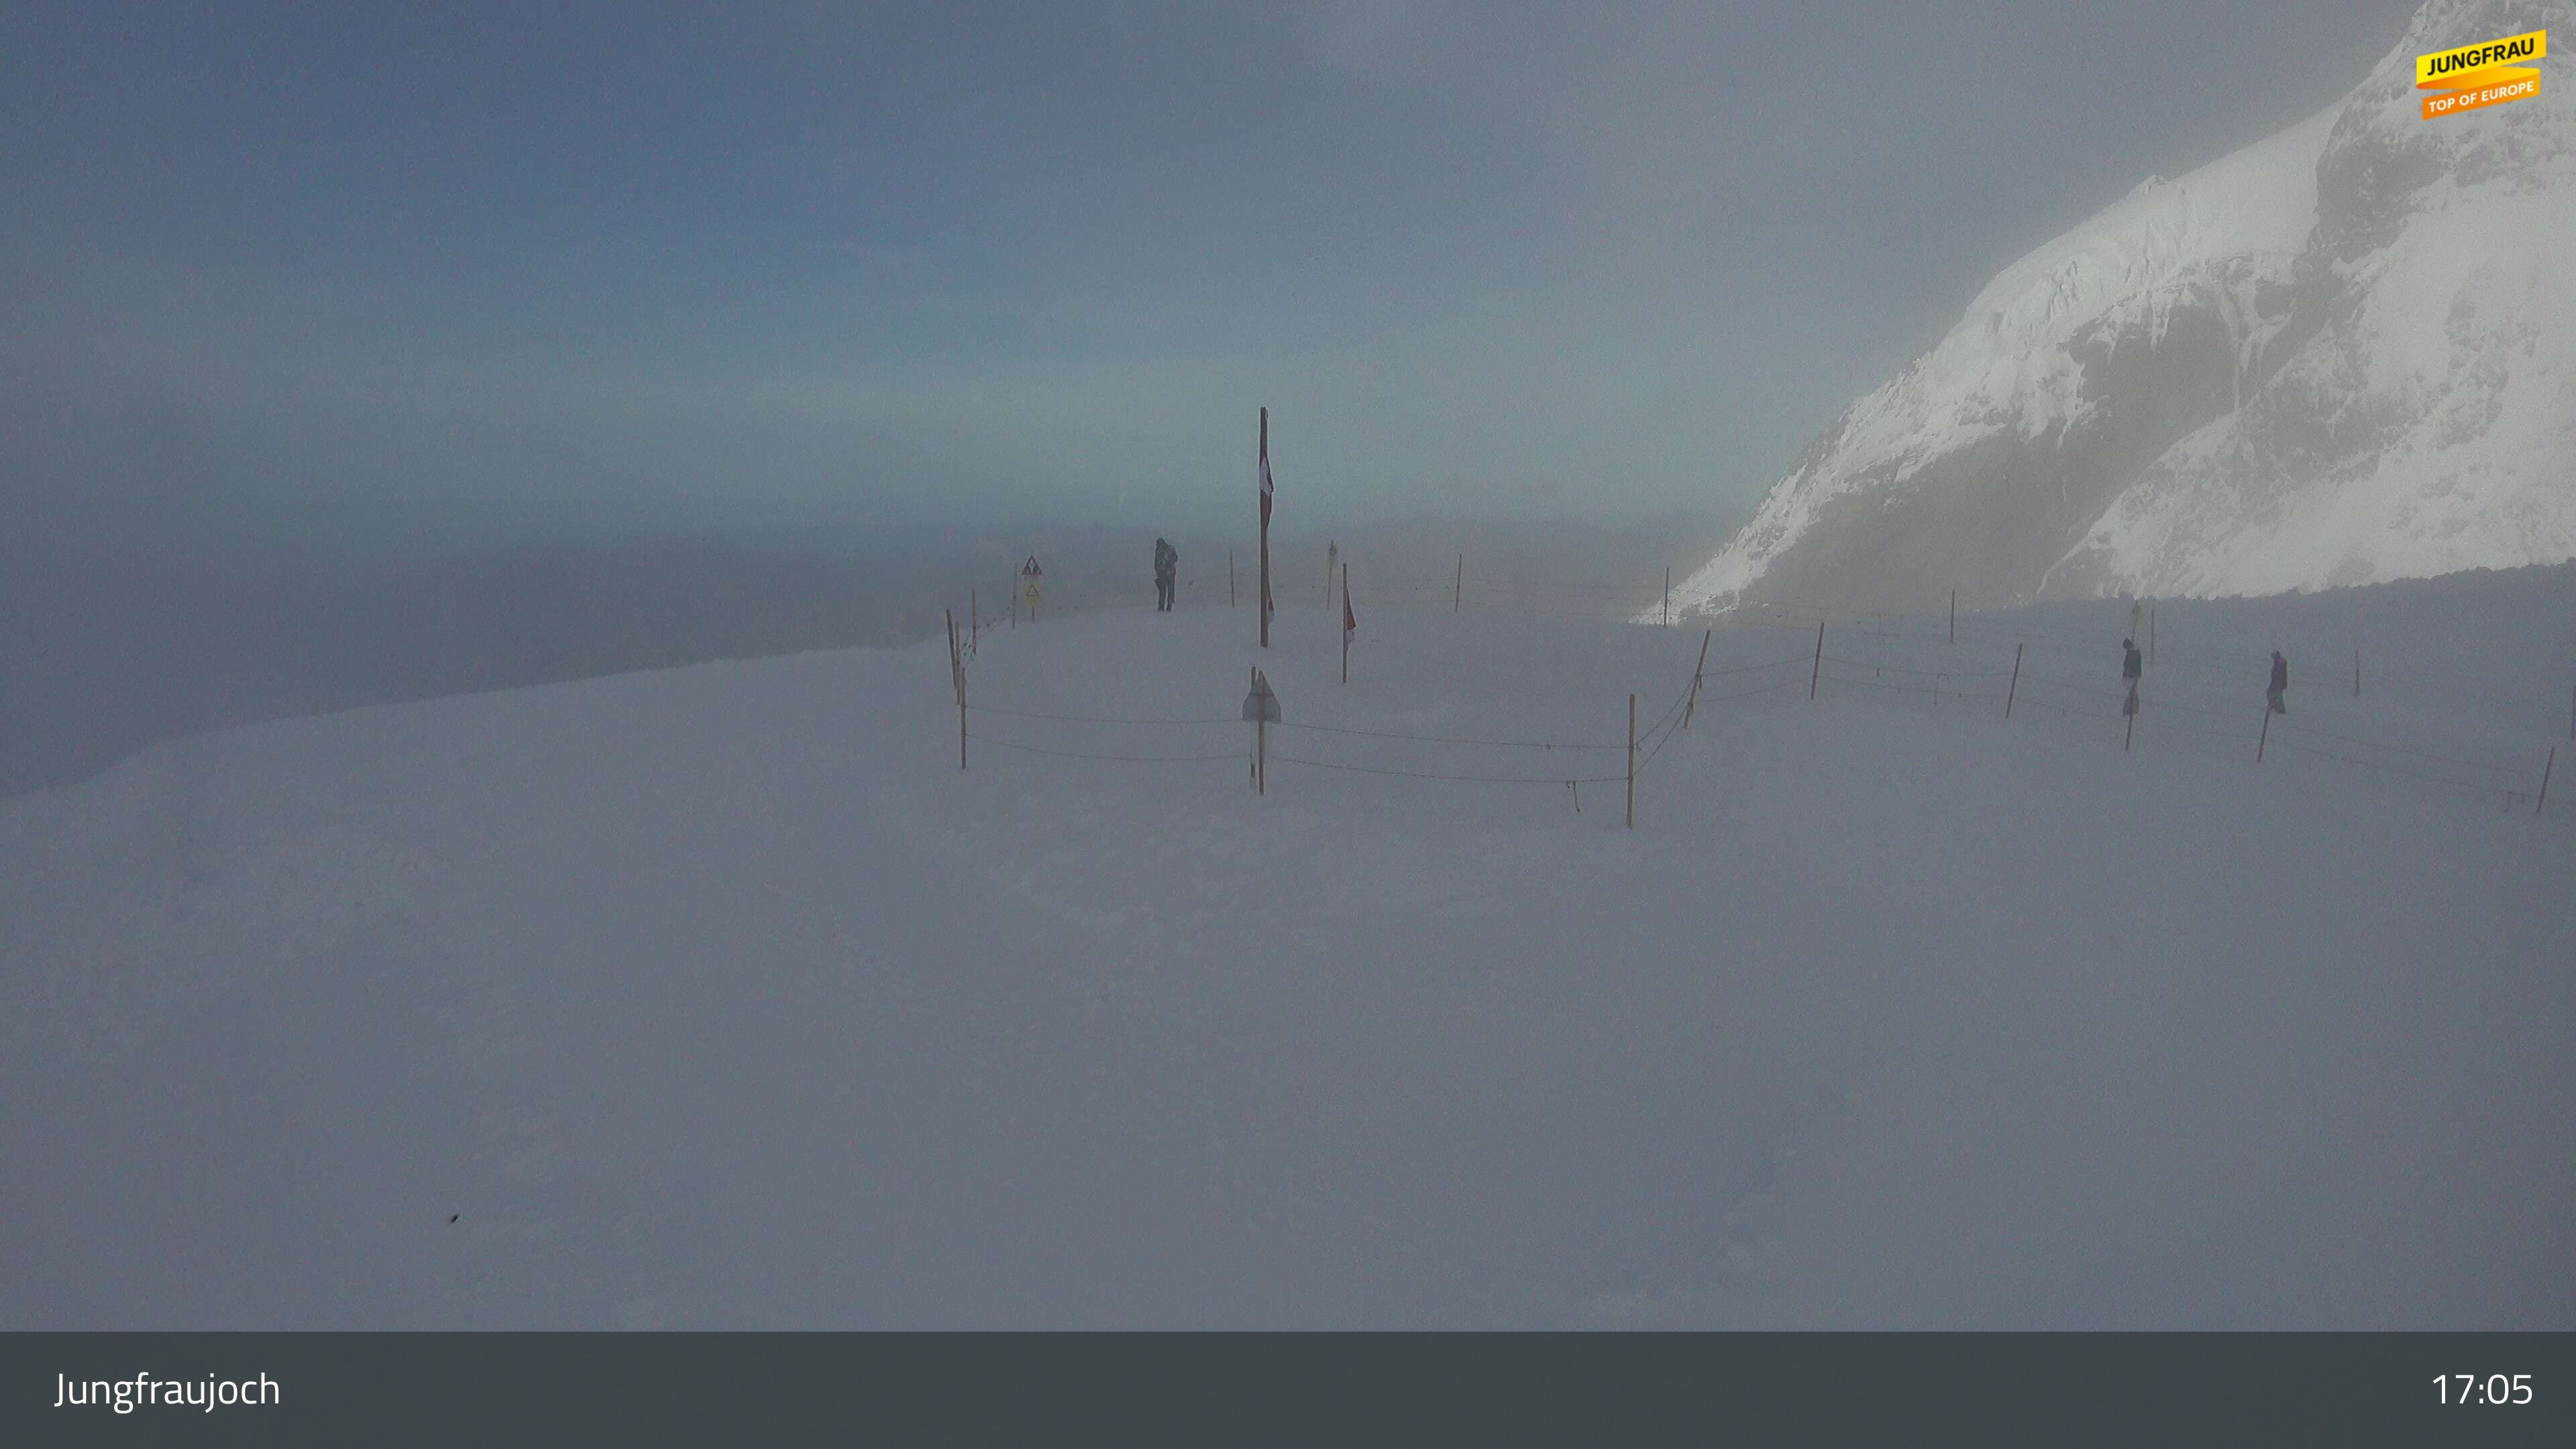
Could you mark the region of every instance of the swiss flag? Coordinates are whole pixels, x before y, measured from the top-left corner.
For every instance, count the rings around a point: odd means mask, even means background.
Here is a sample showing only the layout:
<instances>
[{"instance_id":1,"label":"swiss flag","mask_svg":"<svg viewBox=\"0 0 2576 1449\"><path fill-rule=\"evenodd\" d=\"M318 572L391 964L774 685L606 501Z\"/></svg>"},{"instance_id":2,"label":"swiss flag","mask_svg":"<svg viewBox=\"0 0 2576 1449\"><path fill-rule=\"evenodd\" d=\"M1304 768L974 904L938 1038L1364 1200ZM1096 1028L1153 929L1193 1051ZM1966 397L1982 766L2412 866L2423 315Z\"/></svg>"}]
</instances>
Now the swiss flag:
<instances>
[{"instance_id":1,"label":"swiss flag","mask_svg":"<svg viewBox=\"0 0 2576 1449\"><path fill-rule=\"evenodd\" d=\"M1273 480L1267 450L1266 419L1260 442L1259 463L1260 503L1260 519L1265 529L1271 521L1273 513Z\"/></svg>"}]
</instances>

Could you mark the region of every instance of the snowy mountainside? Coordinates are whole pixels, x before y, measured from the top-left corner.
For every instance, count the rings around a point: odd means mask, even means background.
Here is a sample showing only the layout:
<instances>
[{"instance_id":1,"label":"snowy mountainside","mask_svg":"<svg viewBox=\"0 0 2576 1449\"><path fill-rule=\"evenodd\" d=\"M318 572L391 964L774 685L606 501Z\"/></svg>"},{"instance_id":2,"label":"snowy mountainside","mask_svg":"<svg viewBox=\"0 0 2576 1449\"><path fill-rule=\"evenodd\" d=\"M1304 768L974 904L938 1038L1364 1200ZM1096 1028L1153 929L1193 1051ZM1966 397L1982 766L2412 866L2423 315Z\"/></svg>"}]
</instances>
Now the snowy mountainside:
<instances>
[{"instance_id":1,"label":"snowy mountainside","mask_svg":"<svg viewBox=\"0 0 2576 1449\"><path fill-rule=\"evenodd\" d=\"M2569 357L2571 293L2556 238L2576 229L2576 101L2563 86L2534 99L2431 122L2418 115L2411 57L2451 43L2576 22L2566 0L2433 0L2362 85L2315 117L2172 182L2154 181L2001 272L1936 348L1844 413L1687 588L1716 608L1752 593L1824 598L1863 608L1922 607L1955 587L1971 598L2260 593L2565 559L2576 553L2576 358Z\"/></svg>"},{"instance_id":2,"label":"snowy mountainside","mask_svg":"<svg viewBox=\"0 0 2576 1449\"><path fill-rule=\"evenodd\" d=\"M1367 597L1345 686L1335 616L1289 608L1262 652L1244 610L1115 611L988 633L967 669L973 736L964 772L943 645L720 663L266 724L157 746L92 781L0 803L0 1207L15 1252L0 1297L7 1327L1509 1326L2570 1327L2576 1268L2531 1250L2576 1215L2576 992L2565 798L2532 799L2567 701L2528 661L2571 656L2568 568L2278 600L2163 604L2148 707L2129 749L2102 703L2125 607L2076 601L1870 632L1831 630L1812 701L1809 632L1720 628L1689 730L1674 721L1700 633ZM1256 662L1282 698L1266 794L1251 789L1237 707ZM2295 659L2291 711L2252 760L2261 669L2275 644ZM1622 828L1626 704L1647 736L1634 831ZM2364 694L2335 682L2347 648L2369 651Z\"/></svg>"}]
</instances>

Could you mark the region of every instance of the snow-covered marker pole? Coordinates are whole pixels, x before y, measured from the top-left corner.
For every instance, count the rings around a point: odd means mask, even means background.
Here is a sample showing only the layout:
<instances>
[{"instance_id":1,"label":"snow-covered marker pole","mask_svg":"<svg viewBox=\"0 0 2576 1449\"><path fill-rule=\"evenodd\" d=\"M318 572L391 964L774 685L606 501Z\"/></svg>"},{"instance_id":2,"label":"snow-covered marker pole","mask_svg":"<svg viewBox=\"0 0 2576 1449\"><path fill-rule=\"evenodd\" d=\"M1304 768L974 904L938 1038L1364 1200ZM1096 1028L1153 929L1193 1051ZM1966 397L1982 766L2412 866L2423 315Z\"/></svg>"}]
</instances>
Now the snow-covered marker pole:
<instances>
[{"instance_id":1,"label":"snow-covered marker pole","mask_svg":"<svg viewBox=\"0 0 2576 1449\"><path fill-rule=\"evenodd\" d=\"M946 619L953 688L959 716L960 764L961 773L967 769L967 703L962 660L959 650L960 640L954 623L953 609L943 611Z\"/></svg>"},{"instance_id":2,"label":"snow-covered marker pole","mask_svg":"<svg viewBox=\"0 0 2576 1449\"><path fill-rule=\"evenodd\" d=\"M1702 684L1705 662L1713 629L1704 630L1703 642L1695 668L1693 681L1682 724L1683 729L1688 730L1695 709L1696 699Z\"/></svg>"},{"instance_id":3,"label":"snow-covered marker pole","mask_svg":"<svg viewBox=\"0 0 2576 1449\"><path fill-rule=\"evenodd\" d=\"M1633 829L1634 803L1634 781L1636 766L1636 695L1632 692L1628 698L1628 726L1626 804L1626 828Z\"/></svg>"},{"instance_id":4,"label":"snow-covered marker pole","mask_svg":"<svg viewBox=\"0 0 2576 1449\"><path fill-rule=\"evenodd\" d=\"M1453 614L1458 612L1463 593L1463 553L1458 555L1456 572L1453 582Z\"/></svg>"},{"instance_id":5,"label":"snow-covered marker pole","mask_svg":"<svg viewBox=\"0 0 2576 1449\"><path fill-rule=\"evenodd\" d=\"M2356 648L2354 652L2354 697L2359 697L2361 693L2361 664L2360 651Z\"/></svg>"},{"instance_id":6,"label":"snow-covered marker pole","mask_svg":"<svg viewBox=\"0 0 2576 1449\"><path fill-rule=\"evenodd\" d=\"M2261 731L2258 735L2258 741L2257 764L2261 763L2264 757L2264 753L2268 738L2268 726L2271 713L2267 703L2263 718Z\"/></svg>"},{"instance_id":7,"label":"snow-covered marker pole","mask_svg":"<svg viewBox=\"0 0 2576 1449\"><path fill-rule=\"evenodd\" d=\"M1228 558L1229 609L1237 607L1234 551L1229 547Z\"/></svg>"},{"instance_id":8,"label":"snow-covered marker pole","mask_svg":"<svg viewBox=\"0 0 2576 1449\"><path fill-rule=\"evenodd\" d=\"M1948 642L1955 644L1956 634L1956 588L1950 594L1948 633Z\"/></svg>"},{"instance_id":9,"label":"snow-covered marker pole","mask_svg":"<svg viewBox=\"0 0 2576 1449\"><path fill-rule=\"evenodd\" d=\"M1811 670L1811 682L1810 695L1811 701L1816 698L1817 684L1820 679L1821 659L1821 649L1824 637L1825 623L1820 620L1818 630L1814 660Z\"/></svg>"},{"instance_id":10,"label":"snow-covered marker pole","mask_svg":"<svg viewBox=\"0 0 2576 1449\"><path fill-rule=\"evenodd\" d=\"M1270 558L1267 536L1273 510L1273 482L1267 451L1267 406L1259 410L1259 451L1258 460L1259 482L1259 607L1260 617L1259 640L1261 648L1269 647L1269 630L1272 607L1272 594L1270 578Z\"/></svg>"},{"instance_id":11,"label":"snow-covered marker pole","mask_svg":"<svg viewBox=\"0 0 2576 1449\"><path fill-rule=\"evenodd\" d=\"M1355 630L1355 617L1352 612L1349 595L1348 568L1346 564L1341 566L1342 584L1341 604L1343 617L1341 683L1348 684L1348 665L1352 635Z\"/></svg>"},{"instance_id":12,"label":"snow-covered marker pole","mask_svg":"<svg viewBox=\"0 0 2576 1449\"><path fill-rule=\"evenodd\" d=\"M2555 748L2553 744L2545 764L2543 776L2535 806L2535 815L2539 815L2545 805L2546 793L2551 774L2554 770Z\"/></svg>"},{"instance_id":13,"label":"snow-covered marker pole","mask_svg":"<svg viewBox=\"0 0 2576 1449\"><path fill-rule=\"evenodd\" d=\"M970 586L970 652L979 652L980 640L980 609L977 591Z\"/></svg>"},{"instance_id":14,"label":"snow-covered marker pole","mask_svg":"<svg viewBox=\"0 0 2576 1449\"><path fill-rule=\"evenodd\" d=\"M1661 627L1669 627L1670 617L1671 572L1668 566L1664 572L1664 583Z\"/></svg>"},{"instance_id":15,"label":"snow-covered marker pole","mask_svg":"<svg viewBox=\"0 0 2576 1449\"><path fill-rule=\"evenodd\" d=\"M2010 683L2008 687L2006 719L2010 718L2017 689L2018 672L2021 665L2025 644L2017 643L2015 661Z\"/></svg>"}]
</instances>

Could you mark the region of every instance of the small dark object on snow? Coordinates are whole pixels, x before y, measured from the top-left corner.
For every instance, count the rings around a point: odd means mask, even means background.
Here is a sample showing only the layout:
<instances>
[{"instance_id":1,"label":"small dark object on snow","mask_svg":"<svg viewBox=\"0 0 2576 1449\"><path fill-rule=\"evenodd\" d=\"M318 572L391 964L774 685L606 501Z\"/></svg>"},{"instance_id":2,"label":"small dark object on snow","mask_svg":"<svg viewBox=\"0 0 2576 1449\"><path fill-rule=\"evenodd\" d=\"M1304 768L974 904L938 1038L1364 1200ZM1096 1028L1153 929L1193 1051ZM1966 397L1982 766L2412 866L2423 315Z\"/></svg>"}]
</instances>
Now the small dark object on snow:
<instances>
[{"instance_id":1,"label":"small dark object on snow","mask_svg":"<svg viewBox=\"0 0 2576 1449\"><path fill-rule=\"evenodd\" d=\"M452 1224L458 1221L461 1214L452 1214L448 1220Z\"/></svg>"}]
</instances>

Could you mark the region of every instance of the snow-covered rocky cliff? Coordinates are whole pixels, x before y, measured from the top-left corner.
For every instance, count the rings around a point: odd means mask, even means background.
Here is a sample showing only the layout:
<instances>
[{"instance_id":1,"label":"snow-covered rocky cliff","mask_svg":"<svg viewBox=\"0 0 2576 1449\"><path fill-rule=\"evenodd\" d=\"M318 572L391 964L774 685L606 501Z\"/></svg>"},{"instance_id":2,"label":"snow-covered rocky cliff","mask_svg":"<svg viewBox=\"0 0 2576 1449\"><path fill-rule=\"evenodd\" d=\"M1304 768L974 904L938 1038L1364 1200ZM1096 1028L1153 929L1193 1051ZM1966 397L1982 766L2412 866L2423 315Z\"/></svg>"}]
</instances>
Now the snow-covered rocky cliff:
<instances>
[{"instance_id":1,"label":"snow-covered rocky cliff","mask_svg":"<svg viewBox=\"0 0 2576 1449\"><path fill-rule=\"evenodd\" d=\"M2121 593L2212 595L2264 593L2570 559L2576 548L2576 275L2563 241L2576 227L2576 92L2545 87L2540 97L2435 120L2420 115L2412 57L2447 46L2547 27L2576 35L2570 0L2432 0L2361 86L2310 119L2176 180L2149 179L2105 211L2002 271L1935 348L1844 413L1770 493L1753 521L1686 584L1720 606L1746 595L1821 599L1856 608L1929 607L1954 587L1981 601Z\"/></svg>"}]
</instances>

